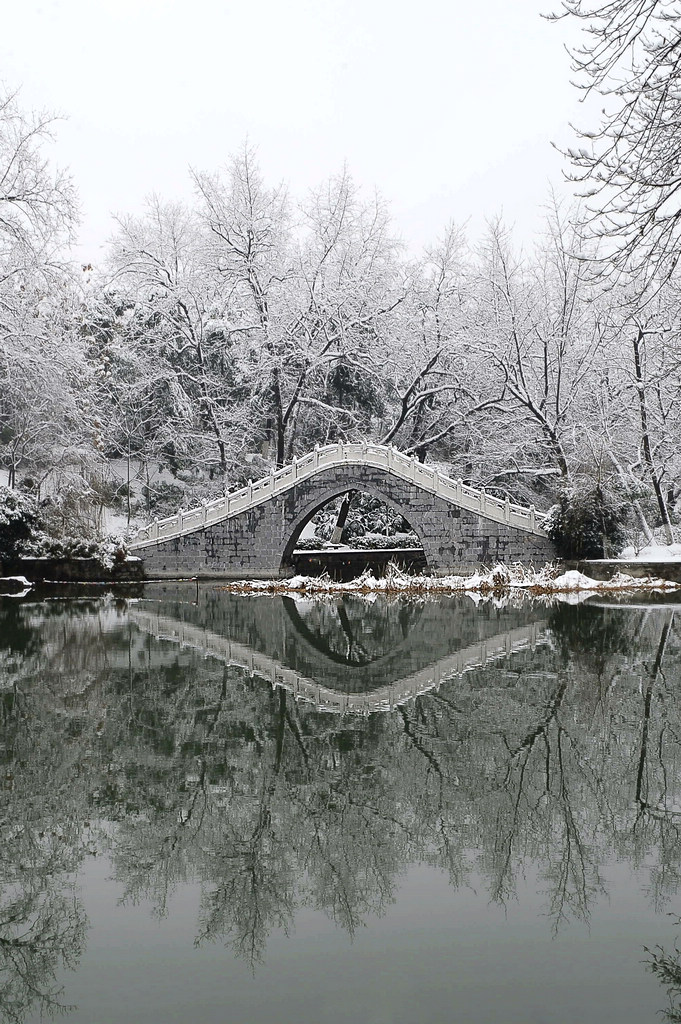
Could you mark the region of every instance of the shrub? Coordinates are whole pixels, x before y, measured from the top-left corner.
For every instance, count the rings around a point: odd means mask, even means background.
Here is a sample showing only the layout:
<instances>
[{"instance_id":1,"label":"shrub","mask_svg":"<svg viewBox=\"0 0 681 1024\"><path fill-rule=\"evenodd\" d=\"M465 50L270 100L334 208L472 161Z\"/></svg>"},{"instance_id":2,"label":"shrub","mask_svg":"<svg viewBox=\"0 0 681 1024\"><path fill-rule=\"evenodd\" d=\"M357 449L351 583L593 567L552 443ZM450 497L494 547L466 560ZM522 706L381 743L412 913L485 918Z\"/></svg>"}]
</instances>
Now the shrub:
<instances>
[{"instance_id":1,"label":"shrub","mask_svg":"<svg viewBox=\"0 0 681 1024\"><path fill-rule=\"evenodd\" d=\"M185 507L190 500L186 487L166 482L160 482L151 487L144 486L142 492L148 513L160 519L175 514L181 507Z\"/></svg>"},{"instance_id":2,"label":"shrub","mask_svg":"<svg viewBox=\"0 0 681 1024\"><path fill-rule=\"evenodd\" d=\"M52 537L41 531L37 531L23 546L21 553L30 557L44 557L58 559L78 559L82 558L95 559L103 568L111 569L115 563L125 560L128 551L121 538L110 535L104 539L92 540L66 536L58 538Z\"/></svg>"},{"instance_id":3,"label":"shrub","mask_svg":"<svg viewBox=\"0 0 681 1024\"><path fill-rule=\"evenodd\" d=\"M421 543L417 535L413 532L399 532L387 536L382 534L368 533L356 539L355 546L362 549L384 550L408 548L421 548Z\"/></svg>"},{"instance_id":4,"label":"shrub","mask_svg":"<svg viewBox=\"0 0 681 1024\"><path fill-rule=\"evenodd\" d=\"M315 535L311 537L299 538L295 546L296 550L318 550L327 545L327 542Z\"/></svg>"},{"instance_id":5,"label":"shrub","mask_svg":"<svg viewBox=\"0 0 681 1024\"><path fill-rule=\"evenodd\" d=\"M57 535L58 528L64 523L61 517L61 507L54 498L49 498L40 503L31 495L20 490L0 486L0 560L9 561L23 557L44 557L60 559L81 558L95 558L103 568L111 568L115 562L125 560L127 551L121 539L111 535L105 538L89 538L67 534Z\"/></svg>"},{"instance_id":6,"label":"shrub","mask_svg":"<svg viewBox=\"0 0 681 1024\"><path fill-rule=\"evenodd\" d=\"M600 481L584 480L566 486L561 493L558 502L550 511L546 526L549 537L555 545L559 556L568 559L601 558L619 551L626 539L625 529L629 518L629 509L625 500L615 492L607 489Z\"/></svg>"},{"instance_id":7,"label":"shrub","mask_svg":"<svg viewBox=\"0 0 681 1024\"><path fill-rule=\"evenodd\" d=\"M11 560L17 556L34 531L38 518L38 504L35 498L17 489L0 486L0 560Z\"/></svg>"}]
</instances>

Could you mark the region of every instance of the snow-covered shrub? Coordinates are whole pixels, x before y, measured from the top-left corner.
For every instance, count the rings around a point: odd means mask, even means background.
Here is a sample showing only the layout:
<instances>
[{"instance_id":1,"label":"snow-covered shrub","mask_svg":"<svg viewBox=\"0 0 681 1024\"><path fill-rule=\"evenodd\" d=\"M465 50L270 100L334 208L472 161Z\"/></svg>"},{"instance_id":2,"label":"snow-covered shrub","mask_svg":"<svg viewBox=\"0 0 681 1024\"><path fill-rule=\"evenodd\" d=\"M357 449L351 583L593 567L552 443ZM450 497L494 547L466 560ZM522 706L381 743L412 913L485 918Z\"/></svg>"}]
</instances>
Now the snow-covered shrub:
<instances>
[{"instance_id":1,"label":"snow-covered shrub","mask_svg":"<svg viewBox=\"0 0 681 1024\"><path fill-rule=\"evenodd\" d=\"M191 504L190 492L183 486L167 482L160 482L151 487L144 486L142 490L145 506L145 511L154 517L160 519L177 513L180 508L187 507Z\"/></svg>"},{"instance_id":2,"label":"snow-covered shrub","mask_svg":"<svg viewBox=\"0 0 681 1024\"><path fill-rule=\"evenodd\" d=\"M38 503L34 497L20 490L0 486L0 560L9 560L17 557L22 547L29 539L34 531L38 518Z\"/></svg>"},{"instance_id":3,"label":"snow-covered shrub","mask_svg":"<svg viewBox=\"0 0 681 1024\"><path fill-rule=\"evenodd\" d=\"M352 542L355 547L362 549L382 550L396 548L421 548L421 543L417 535L413 532L397 532L389 535L377 533L366 533L362 536L356 538Z\"/></svg>"},{"instance_id":4,"label":"snow-covered shrub","mask_svg":"<svg viewBox=\"0 0 681 1024\"><path fill-rule=\"evenodd\" d=\"M89 540L73 537L52 537L42 531L38 531L23 545L21 554L31 557L42 557L57 559L95 559L104 569L111 569L115 563L125 560L127 556L127 549L121 538L111 535L103 539Z\"/></svg>"},{"instance_id":5,"label":"snow-covered shrub","mask_svg":"<svg viewBox=\"0 0 681 1024\"><path fill-rule=\"evenodd\" d=\"M623 498L600 482L586 479L568 485L561 492L558 503L550 510L546 523L547 532L561 558L573 559L606 557L619 551L626 538L626 527L629 517L629 506Z\"/></svg>"},{"instance_id":6,"label":"snow-covered shrub","mask_svg":"<svg viewBox=\"0 0 681 1024\"><path fill-rule=\"evenodd\" d=\"M84 530L77 536L62 531L68 517L66 510L70 504L71 495L66 497L66 507L53 497L40 502L33 496L21 490L0 486L0 560L8 561L23 557L34 557L62 559L79 558L95 558L103 568L111 568L115 562L124 560L128 553L121 539L111 535L105 538L93 536L88 537Z\"/></svg>"},{"instance_id":7,"label":"snow-covered shrub","mask_svg":"<svg viewBox=\"0 0 681 1024\"><path fill-rule=\"evenodd\" d=\"M386 503L370 494L359 492L353 498L343 532L343 543L358 544L358 539L368 534L381 534L386 537L393 538L395 534L404 533L409 530L409 525L399 513ZM325 540L330 539L335 526L341 498L337 498L319 511L313 518L316 535ZM389 546L395 546L392 542Z\"/></svg>"},{"instance_id":8,"label":"snow-covered shrub","mask_svg":"<svg viewBox=\"0 0 681 1024\"><path fill-rule=\"evenodd\" d=\"M296 550L318 550L325 546L328 543L316 535L311 537L300 537L295 546Z\"/></svg>"},{"instance_id":9,"label":"snow-covered shrub","mask_svg":"<svg viewBox=\"0 0 681 1024\"><path fill-rule=\"evenodd\" d=\"M48 535L54 537L80 537L95 540L98 536L103 506L108 503L108 491L104 488L101 478L86 479L78 473L60 475L58 487L39 502L39 526Z\"/></svg>"}]
</instances>

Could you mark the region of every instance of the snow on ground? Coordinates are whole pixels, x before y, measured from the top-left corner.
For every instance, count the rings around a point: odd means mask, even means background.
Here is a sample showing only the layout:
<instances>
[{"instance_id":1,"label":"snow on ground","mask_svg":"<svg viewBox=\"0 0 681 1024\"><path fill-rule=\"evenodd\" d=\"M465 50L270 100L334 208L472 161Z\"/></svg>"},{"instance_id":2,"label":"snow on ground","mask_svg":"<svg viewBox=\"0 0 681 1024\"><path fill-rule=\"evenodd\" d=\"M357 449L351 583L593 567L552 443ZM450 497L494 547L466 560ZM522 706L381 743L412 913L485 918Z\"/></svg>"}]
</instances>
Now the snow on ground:
<instances>
[{"instance_id":1,"label":"snow on ground","mask_svg":"<svg viewBox=\"0 0 681 1024\"><path fill-rule=\"evenodd\" d=\"M639 549L632 546L627 547L619 554L619 559L631 561L644 561L648 562L663 561L672 561L681 559L681 543L675 543L670 545L652 544Z\"/></svg>"}]
</instances>

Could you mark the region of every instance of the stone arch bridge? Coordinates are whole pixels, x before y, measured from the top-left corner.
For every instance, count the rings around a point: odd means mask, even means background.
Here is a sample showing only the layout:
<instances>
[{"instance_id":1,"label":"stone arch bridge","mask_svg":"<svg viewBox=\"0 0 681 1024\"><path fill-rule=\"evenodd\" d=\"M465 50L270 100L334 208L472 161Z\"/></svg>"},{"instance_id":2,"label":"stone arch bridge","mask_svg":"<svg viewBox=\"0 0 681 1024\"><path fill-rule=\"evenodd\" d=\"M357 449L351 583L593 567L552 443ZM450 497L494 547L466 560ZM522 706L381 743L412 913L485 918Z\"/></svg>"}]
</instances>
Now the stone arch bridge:
<instances>
[{"instance_id":1,"label":"stone arch bridge","mask_svg":"<svg viewBox=\"0 0 681 1024\"><path fill-rule=\"evenodd\" d=\"M235 579L274 578L291 575L291 557L302 530L316 512L334 498L353 488L368 493L386 502L408 521L421 540L429 572L439 575L466 572L498 563L545 563L556 555L543 526L543 517L532 506L528 508L489 495L446 476L391 447L354 443L322 447L260 480L202 506L153 523L141 530L129 548L143 559L146 575L155 578L197 577Z\"/></svg>"}]
</instances>

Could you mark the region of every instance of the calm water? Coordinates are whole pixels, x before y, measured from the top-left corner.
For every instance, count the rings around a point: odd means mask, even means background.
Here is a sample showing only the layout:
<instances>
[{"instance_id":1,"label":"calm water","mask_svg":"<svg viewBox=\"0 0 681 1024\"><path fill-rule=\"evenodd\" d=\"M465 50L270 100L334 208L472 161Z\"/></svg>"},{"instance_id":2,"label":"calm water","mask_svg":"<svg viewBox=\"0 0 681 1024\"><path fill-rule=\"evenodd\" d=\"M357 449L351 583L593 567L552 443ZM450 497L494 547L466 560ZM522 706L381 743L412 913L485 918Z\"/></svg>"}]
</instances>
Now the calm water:
<instances>
[{"instance_id":1,"label":"calm water","mask_svg":"<svg viewBox=\"0 0 681 1024\"><path fill-rule=\"evenodd\" d=\"M65 597L63 591L0 600L1 752L0 1022L33 1022L52 1009L79 1024L320 1022L525 1024L529 1022L650 1024L681 1007L681 923L681 628L681 606L670 602L558 604L474 602L468 597L426 601L347 598L317 601L228 595L211 586L157 585L127 596Z\"/></svg>"}]
</instances>

